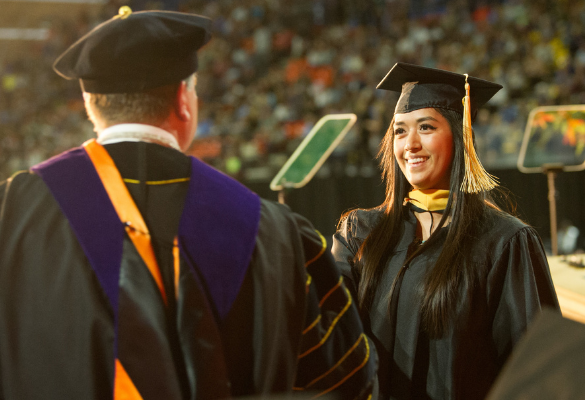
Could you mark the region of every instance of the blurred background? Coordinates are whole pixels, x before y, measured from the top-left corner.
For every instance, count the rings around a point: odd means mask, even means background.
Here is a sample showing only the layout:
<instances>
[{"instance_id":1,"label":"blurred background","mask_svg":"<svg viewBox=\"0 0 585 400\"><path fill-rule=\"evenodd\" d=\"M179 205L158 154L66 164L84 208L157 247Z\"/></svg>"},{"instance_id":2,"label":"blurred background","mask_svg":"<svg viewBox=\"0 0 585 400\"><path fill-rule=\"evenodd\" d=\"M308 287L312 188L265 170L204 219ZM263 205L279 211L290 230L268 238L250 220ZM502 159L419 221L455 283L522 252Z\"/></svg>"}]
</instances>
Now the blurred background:
<instances>
[{"instance_id":1,"label":"blurred background","mask_svg":"<svg viewBox=\"0 0 585 400\"><path fill-rule=\"evenodd\" d=\"M86 118L78 82L64 80L52 71L52 63L63 50L97 24L117 14L119 6L128 5L135 11L150 9L178 10L210 16L214 21L214 39L201 51L198 88L200 103L198 137L189 152L244 183L265 198L276 199L278 195L267 188L270 181L319 118L328 113L356 113L359 120L308 186L291 192L286 200L292 209L308 217L326 237L331 235L341 214L350 208L380 205L385 194L376 159L377 149L392 117L397 95L374 88L397 60L463 73L500 83L505 87L479 113L474 124L480 158L487 169L499 178L507 197L517 204L516 214L538 230L546 244L550 240L546 177L542 174L522 174L515 167L529 111L538 105L585 104L585 0L181 0L151 1L83 0L0 0L0 180L95 136ZM558 192L557 206L560 228L572 227L585 232L585 172L561 173L556 180ZM578 235L571 252L584 247L582 235Z\"/></svg>"}]
</instances>

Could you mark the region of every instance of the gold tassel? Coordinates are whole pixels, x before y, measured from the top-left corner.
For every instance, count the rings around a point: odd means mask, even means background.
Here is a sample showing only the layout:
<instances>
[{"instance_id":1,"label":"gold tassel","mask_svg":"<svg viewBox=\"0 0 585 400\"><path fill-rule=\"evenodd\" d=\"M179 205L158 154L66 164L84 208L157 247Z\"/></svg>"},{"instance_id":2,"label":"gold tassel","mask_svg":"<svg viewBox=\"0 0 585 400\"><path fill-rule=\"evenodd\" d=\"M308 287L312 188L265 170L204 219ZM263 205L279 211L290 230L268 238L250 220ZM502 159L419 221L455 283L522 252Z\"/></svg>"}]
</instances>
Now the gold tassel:
<instances>
[{"instance_id":1,"label":"gold tassel","mask_svg":"<svg viewBox=\"0 0 585 400\"><path fill-rule=\"evenodd\" d=\"M461 185L461 190L465 193L477 193L483 191L488 191L498 186L497 178L486 171L479 160L476 153L473 143L471 120L470 93L470 86L467 80L469 74L465 74L466 78L465 89L467 94L463 99L463 139L465 150L464 156L465 164L465 173L463 181Z\"/></svg>"}]
</instances>

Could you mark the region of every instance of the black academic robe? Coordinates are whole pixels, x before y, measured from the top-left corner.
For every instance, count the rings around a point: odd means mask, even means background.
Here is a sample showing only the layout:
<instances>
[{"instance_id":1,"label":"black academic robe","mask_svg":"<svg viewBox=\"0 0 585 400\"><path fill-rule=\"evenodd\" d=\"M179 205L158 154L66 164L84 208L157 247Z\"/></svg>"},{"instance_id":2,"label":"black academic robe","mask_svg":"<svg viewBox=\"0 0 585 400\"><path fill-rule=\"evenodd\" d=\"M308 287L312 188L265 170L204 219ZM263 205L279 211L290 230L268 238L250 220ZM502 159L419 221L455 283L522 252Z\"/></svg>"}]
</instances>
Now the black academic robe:
<instances>
[{"instance_id":1,"label":"black academic robe","mask_svg":"<svg viewBox=\"0 0 585 400\"><path fill-rule=\"evenodd\" d=\"M408 248L415 241L416 219L409 209L405 218L403 235L385 268L376 291L372 308L363 317L365 327L376 344L380 360L379 377L381 399L480 399L484 398L514 346L543 305L559 308L542 244L535 230L507 214L488 210L489 218L477 221L479 232L473 242L470 260L481 272L479 282L462 294L465 298L449 331L441 338L430 340L420 325L420 291L425 275L437 259L445 241L448 227L440 229L437 244L414 257L405 272L399 291L396 320L390 321L389 294L393 282L406 259ZM353 259L360 246L381 217L381 211L375 210L357 210L349 215L334 236L333 253L336 261L354 294L360 279L358 271L354 268Z\"/></svg>"},{"instance_id":2,"label":"black academic robe","mask_svg":"<svg viewBox=\"0 0 585 400\"><path fill-rule=\"evenodd\" d=\"M168 305L164 304L157 286L128 236L124 237L122 262L120 267L117 354L143 399L209 399L233 396L291 392L336 393L342 398L366 398L373 388L377 358L373 346L365 336L355 307L325 246L325 242L307 220L279 204L263 200L260 204L260 219L252 257L235 301L225 316L220 317L201 278L181 260L179 278L176 283L173 275L173 240L177 232L188 187L191 160L179 152L156 144L124 142L104 146L116 164L152 235L152 243L168 297ZM43 180L34 172L22 172L0 185L0 399L112 399L116 335L111 305L69 223ZM178 283L180 297L172 296Z\"/></svg>"}]
</instances>

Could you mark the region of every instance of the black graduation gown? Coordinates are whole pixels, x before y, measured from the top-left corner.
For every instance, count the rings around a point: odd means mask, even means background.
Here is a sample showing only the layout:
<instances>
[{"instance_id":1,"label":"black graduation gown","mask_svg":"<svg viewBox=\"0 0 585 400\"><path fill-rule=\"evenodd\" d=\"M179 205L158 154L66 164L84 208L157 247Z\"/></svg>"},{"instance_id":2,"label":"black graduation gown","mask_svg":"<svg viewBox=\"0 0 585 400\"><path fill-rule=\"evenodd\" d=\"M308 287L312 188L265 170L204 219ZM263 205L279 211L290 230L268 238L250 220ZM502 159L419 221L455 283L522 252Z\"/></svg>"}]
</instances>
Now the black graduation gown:
<instances>
[{"instance_id":1,"label":"black graduation gown","mask_svg":"<svg viewBox=\"0 0 585 400\"><path fill-rule=\"evenodd\" d=\"M192 399L221 398L227 390L232 396L299 391L340 393L342 398L366 398L372 389L377 361L373 345L365 339L359 318L332 259L325 250L324 242L308 221L279 204L262 200L255 248L241 288L230 312L220 320L205 291L181 259L179 283L181 296L176 299L170 294L168 307L162 302L159 290L129 238L124 238L120 276L119 335L119 355L126 370L144 399ZM42 179L33 173L23 171L0 186L0 399L112 399L114 329L112 308L68 222ZM126 142L104 146L115 162L152 234L152 243L167 293L174 293L172 247L179 224L190 171L190 159L179 152L156 144Z\"/></svg>"},{"instance_id":2,"label":"black graduation gown","mask_svg":"<svg viewBox=\"0 0 585 400\"><path fill-rule=\"evenodd\" d=\"M439 243L414 257L404 275L398 297L395 340L392 339L388 296L393 282L405 260L408 248L415 239L416 219L409 210L404 225L404 234L386 266L375 294L374 304L363 324L376 344L380 360L379 377L381 399L483 399L510 353L529 323L544 305L559 308L542 243L533 229L507 214L495 212L489 220L479 221L481 232L473 243L471 260L481 271L481 280L465 294L466 298L449 332L439 339L429 339L420 327L420 290L426 272L435 262L443 246L448 227L441 228ZM359 274L353 267L353 257L381 216L381 211L375 210L356 210L344 220L339 231L334 235L333 254L354 295L359 281Z\"/></svg>"}]
</instances>

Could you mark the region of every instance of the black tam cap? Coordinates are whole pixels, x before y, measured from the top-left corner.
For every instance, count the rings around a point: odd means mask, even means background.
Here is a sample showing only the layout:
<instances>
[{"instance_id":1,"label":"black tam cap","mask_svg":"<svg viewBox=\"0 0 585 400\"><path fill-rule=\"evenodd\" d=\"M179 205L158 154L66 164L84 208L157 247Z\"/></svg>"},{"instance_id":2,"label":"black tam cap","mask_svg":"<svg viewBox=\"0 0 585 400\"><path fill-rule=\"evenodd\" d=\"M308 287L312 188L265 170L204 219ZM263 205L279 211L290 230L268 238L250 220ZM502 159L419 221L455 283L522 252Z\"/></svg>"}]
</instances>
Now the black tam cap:
<instances>
[{"instance_id":1,"label":"black tam cap","mask_svg":"<svg viewBox=\"0 0 585 400\"><path fill-rule=\"evenodd\" d=\"M463 107L462 100L466 94L465 88L466 76L462 74L404 63L396 63L376 88L393 91L402 93L396 105L395 113L405 113L424 108L440 108L453 110L463 114ZM471 114L473 118L479 108L495 95L503 87L498 84L469 76L467 80L470 86L470 92Z\"/></svg>"},{"instance_id":2,"label":"black tam cap","mask_svg":"<svg viewBox=\"0 0 585 400\"><path fill-rule=\"evenodd\" d=\"M194 73L198 68L197 50L210 40L211 20L202 16L178 12L158 11L132 12L129 7L122 7L119 15L99 25L72 45L55 61L53 68L60 75L68 79L79 79L83 91L93 93L126 93L137 92L179 82Z\"/></svg>"}]
</instances>

